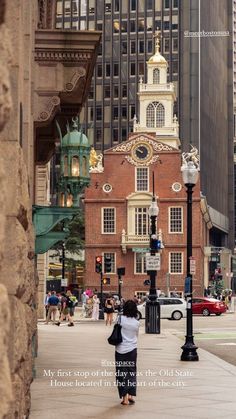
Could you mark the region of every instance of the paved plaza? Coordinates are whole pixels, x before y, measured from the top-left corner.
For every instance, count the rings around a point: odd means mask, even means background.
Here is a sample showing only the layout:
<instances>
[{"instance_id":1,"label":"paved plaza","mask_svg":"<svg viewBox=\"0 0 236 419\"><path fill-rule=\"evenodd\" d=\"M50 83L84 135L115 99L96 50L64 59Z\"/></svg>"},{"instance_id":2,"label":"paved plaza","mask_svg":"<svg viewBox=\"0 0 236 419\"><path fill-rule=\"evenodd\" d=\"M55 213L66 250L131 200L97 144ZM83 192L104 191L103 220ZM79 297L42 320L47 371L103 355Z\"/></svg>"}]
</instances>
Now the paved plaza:
<instances>
[{"instance_id":1,"label":"paved plaza","mask_svg":"<svg viewBox=\"0 0 236 419\"><path fill-rule=\"evenodd\" d=\"M198 350L200 362L181 362L180 358L183 341L166 330L162 331L161 335L149 335L145 334L143 321L141 325L138 348L138 390L135 406L121 406L117 390L114 384L114 348L106 342L112 328L104 325L103 321L95 322L86 320L75 323L75 327L69 328L64 324L59 327L52 325L39 324L39 351L36 363L36 378L32 385L32 405L30 419L62 419L72 416L76 419L129 418L143 419L156 418L162 419L191 418L202 419L217 418L232 419L236 417L236 402L235 397L236 375L236 367L203 350Z\"/></svg>"}]
</instances>

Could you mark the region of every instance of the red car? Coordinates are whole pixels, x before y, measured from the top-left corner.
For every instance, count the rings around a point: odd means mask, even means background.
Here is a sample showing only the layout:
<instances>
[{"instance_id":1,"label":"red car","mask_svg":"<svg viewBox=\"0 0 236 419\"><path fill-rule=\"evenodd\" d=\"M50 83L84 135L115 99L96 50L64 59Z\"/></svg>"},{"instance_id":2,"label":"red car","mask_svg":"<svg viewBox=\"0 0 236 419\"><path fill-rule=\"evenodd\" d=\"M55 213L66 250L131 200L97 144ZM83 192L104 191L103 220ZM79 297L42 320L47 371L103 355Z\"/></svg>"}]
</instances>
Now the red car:
<instances>
[{"instance_id":1,"label":"red car","mask_svg":"<svg viewBox=\"0 0 236 419\"><path fill-rule=\"evenodd\" d=\"M208 316L211 314L215 314L218 316L226 312L227 308L226 304L223 302L219 300L211 298L203 298L205 297L199 298L198 297L192 299L192 308L193 314L201 314L204 316Z\"/></svg>"}]
</instances>

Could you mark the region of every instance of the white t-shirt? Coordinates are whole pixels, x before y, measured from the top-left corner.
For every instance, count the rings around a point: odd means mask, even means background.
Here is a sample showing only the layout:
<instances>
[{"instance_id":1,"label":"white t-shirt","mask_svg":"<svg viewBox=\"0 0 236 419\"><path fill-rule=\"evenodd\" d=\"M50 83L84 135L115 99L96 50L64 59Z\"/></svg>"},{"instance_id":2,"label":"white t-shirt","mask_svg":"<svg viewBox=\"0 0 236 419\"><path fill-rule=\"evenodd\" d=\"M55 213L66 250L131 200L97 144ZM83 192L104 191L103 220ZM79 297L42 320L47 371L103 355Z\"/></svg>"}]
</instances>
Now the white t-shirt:
<instances>
[{"instance_id":1,"label":"white t-shirt","mask_svg":"<svg viewBox=\"0 0 236 419\"><path fill-rule=\"evenodd\" d=\"M137 341L140 323L139 325L139 321L134 318L127 317L122 315L121 318L121 324L122 328L121 331L123 340L120 344L116 346L116 351L121 354L127 353L131 351L136 348L137 348Z\"/></svg>"}]
</instances>

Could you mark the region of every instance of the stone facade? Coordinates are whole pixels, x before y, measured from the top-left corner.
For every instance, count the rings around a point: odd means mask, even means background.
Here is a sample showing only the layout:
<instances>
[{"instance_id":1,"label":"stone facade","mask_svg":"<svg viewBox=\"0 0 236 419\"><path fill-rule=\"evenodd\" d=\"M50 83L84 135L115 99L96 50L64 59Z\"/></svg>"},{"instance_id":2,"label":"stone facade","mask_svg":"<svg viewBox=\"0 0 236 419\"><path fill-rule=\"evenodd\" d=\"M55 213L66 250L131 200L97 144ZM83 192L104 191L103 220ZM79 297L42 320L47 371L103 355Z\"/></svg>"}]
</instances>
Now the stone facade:
<instances>
[{"instance_id":1,"label":"stone facade","mask_svg":"<svg viewBox=\"0 0 236 419\"><path fill-rule=\"evenodd\" d=\"M34 2L13 1L1 2L0 15L0 135L1 148L0 167L0 181L1 189L0 206L1 210L0 219L0 240L1 244L0 253L1 264L0 271L0 357L1 361L0 376L0 418L8 419L28 417L30 405L30 386L33 376L33 359L32 354L37 341L36 332L36 287L37 283L34 260L34 238L32 222L32 196L29 192L34 189L28 186L32 184L34 163L32 158L33 150L33 122L31 116L31 74L30 67L33 38L30 26L34 24ZM31 151L28 160L23 152L23 135L25 140L24 145ZM23 12L23 3L29 12L26 16ZM14 55L11 47L14 39ZM10 11L14 9L14 16ZM24 118L22 113L24 108Z\"/></svg>"},{"instance_id":2,"label":"stone facade","mask_svg":"<svg viewBox=\"0 0 236 419\"><path fill-rule=\"evenodd\" d=\"M55 118L60 114L59 119L67 119L69 115L78 114L87 96L98 50L101 32L57 31L53 29L55 0L40 1L34 0L9 0L0 2L0 142L1 146L0 167L0 300L0 419L21 419L29 417L30 403L30 387L34 372L34 357L37 351L37 296L38 277L35 253L35 237L32 222L32 205L39 202L49 206L46 167L54 151L54 144L56 139ZM41 279L41 307L44 290L43 275ZM71 49L71 55L64 54L65 49Z\"/></svg>"}]
</instances>

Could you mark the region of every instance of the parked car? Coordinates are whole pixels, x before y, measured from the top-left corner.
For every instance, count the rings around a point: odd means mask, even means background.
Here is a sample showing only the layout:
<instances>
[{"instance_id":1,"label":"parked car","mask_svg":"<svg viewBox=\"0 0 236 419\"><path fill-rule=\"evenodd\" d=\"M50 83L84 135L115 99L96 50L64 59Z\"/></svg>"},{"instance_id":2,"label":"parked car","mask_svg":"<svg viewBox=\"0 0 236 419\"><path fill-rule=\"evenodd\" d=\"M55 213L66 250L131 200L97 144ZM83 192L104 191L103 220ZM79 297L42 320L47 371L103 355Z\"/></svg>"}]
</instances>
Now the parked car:
<instances>
[{"instance_id":1,"label":"parked car","mask_svg":"<svg viewBox=\"0 0 236 419\"><path fill-rule=\"evenodd\" d=\"M218 316L226 312L227 308L226 304L223 302L219 300L212 298L208 298L204 297L200 298L197 297L192 299L192 308L193 314L201 314L204 316L208 316L211 314L215 314Z\"/></svg>"},{"instance_id":2,"label":"parked car","mask_svg":"<svg viewBox=\"0 0 236 419\"><path fill-rule=\"evenodd\" d=\"M178 298L171 298L165 297L161 298L157 298L157 300L160 304L160 316L162 319L166 319L179 320L183 317L186 317L186 302L184 299ZM138 319L142 319L145 318L145 312L146 302L143 303L137 306L138 310Z\"/></svg>"}]
</instances>

